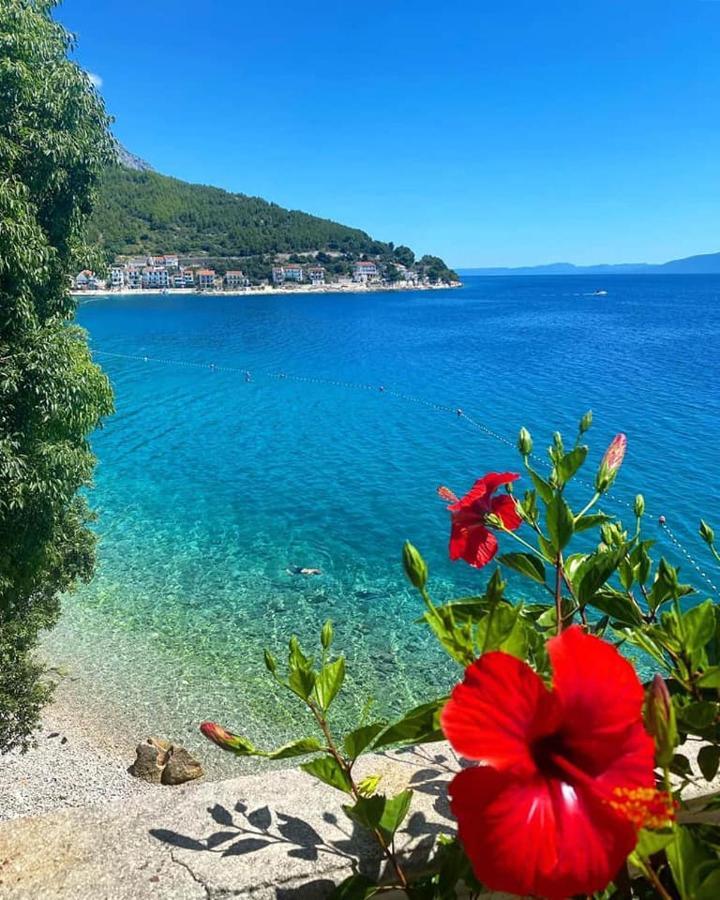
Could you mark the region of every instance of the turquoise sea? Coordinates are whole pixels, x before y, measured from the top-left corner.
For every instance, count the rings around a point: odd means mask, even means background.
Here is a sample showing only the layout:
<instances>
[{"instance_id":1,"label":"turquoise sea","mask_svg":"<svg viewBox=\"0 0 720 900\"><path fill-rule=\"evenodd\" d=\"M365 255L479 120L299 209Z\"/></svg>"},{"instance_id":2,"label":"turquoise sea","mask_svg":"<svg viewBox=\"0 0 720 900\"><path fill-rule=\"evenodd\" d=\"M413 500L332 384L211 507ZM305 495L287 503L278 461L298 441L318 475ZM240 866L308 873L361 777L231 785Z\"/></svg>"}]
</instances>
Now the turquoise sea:
<instances>
[{"instance_id":1,"label":"turquoise sea","mask_svg":"<svg viewBox=\"0 0 720 900\"><path fill-rule=\"evenodd\" d=\"M479 588L488 576L447 560L448 514L434 491L441 482L462 493L485 471L518 469L514 440L520 424L530 428L541 453L556 428L573 437L579 416L592 407L596 422L589 435L593 468L615 431L627 432L630 452L607 510L622 515L638 489L646 494L650 533L701 589L710 590L655 520L664 513L673 532L716 585L720 577L695 533L701 515L719 527L720 393L720 276L589 277L467 278L463 289L428 292L254 296L120 297L84 301L77 314L114 386L118 412L93 439L100 462L92 502L99 512L100 562L95 582L66 600L63 621L47 640L51 658L66 667L91 704L109 705L141 731L164 733L198 747L197 722L212 717L260 741L286 738L304 717L272 687L262 662L263 646L282 654L293 630L310 646L326 617L336 621L337 643L349 656L348 692L338 716L347 718L371 695L379 712L390 713L448 687L457 672L416 620L422 607L401 573L400 552L404 538L412 539L429 560L433 593L441 600ZM291 577L285 569L290 565L321 567L319 578Z\"/></svg>"}]
</instances>

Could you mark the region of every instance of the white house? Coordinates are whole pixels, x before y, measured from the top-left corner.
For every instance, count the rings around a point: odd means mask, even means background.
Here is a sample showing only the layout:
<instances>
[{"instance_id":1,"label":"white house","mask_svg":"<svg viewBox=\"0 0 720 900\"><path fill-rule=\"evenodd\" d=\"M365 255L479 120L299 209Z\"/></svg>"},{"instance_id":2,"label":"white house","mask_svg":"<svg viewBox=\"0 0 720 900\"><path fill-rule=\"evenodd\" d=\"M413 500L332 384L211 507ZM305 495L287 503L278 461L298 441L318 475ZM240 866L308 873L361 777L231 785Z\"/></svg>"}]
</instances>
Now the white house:
<instances>
[{"instance_id":1,"label":"white house","mask_svg":"<svg viewBox=\"0 0 720 900\"><path fill-rule=\"evenodd\" d=\"M169 287L169 276L166 268L162 267L147 267L143 270L142 277L142 287L148 289L164 289Z\"/></svg>"},{"instance_id":2,"label":"white house","mask_svg":"<svg viewBox=\"0 0 720 900\"><path fill-rule=\"evenodd\" d=\"M307 271L308 277L312 285L325 284L325 268L321 266L310 266Z\"/></svg>"},{"instance_id":3,"label":"white house","mask_svg":"<svg viewBox=\"0 0 720 900\"><path fill-rule=\"evenodd\" d=\"M379 272L376 263L369 261L359 261L354 264L353 271L353 280L356 282L367 282L377 280L379 276Z\"/></svg>"},{"instance_id":4,"label":"white house","mask_svg":"<svg viewBox=\"0 0 720 900\"><path fill-rule=\"evenodd\" d=\"M284 282L285 276L283 267L272 267L272 280L274 284L281 284Z\"/></svg>"},{"instance_id":5,"label":"white house","mask_svg":"<svg viewBox=\"0 0 720 900\"><path fill-rule=\"evenodd\" d=\"M110 279L111 288L123 288L125 281L125 271L124 267L118 266L114 266L111 268Z\"/></svg>"},{"instance_id":6,"label":"white house","mask_svg":"<svg viewBox=\"0 0 720 900\"><path fill-rule=\"evenodd\" d=\"M186 268L181 270L184 284L184 287L189 288L194 287L195 283L195 277L194 272L191 268Z\"/></svg>"},{"instance_id":7,"label":"white house","mask_svg":"<svg viewBox=\"0 0 720 900\"><path fill-rule=\"evenodd\" d=\"M227 271L225 275L225 284L228 289L236 289L246 287L249 281L242 271L236 270L232 271Z\"/></svg>"},{"instance_id":8,"label":"white house","mask_svg":"<svg viewBox=\"0 0 720 900\"><path fill-rule=\"evenodd\" d=\"M283 266L284 274L284 280L289 281L302 282L304 279L304 274L302 266L298 264L292 264L288 263Z\"/></svg>"}]
</instances>

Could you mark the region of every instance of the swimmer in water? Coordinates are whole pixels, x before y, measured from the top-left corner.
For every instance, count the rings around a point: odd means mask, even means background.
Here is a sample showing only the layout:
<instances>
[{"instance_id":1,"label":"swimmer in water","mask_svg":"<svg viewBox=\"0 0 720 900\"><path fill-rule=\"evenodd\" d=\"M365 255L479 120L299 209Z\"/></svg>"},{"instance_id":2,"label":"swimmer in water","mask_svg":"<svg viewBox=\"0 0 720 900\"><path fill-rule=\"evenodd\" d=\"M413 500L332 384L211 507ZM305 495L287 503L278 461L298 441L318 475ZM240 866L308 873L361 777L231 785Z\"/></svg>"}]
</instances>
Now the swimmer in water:
<instances>
[{"instance_id":1,"label":"swimmer in water","mask_svg":"<svg viewBox=\"0 0 720 900\"><path fill-rule=\"evenodd\" d=\"M317 568L294 566L286 568L287 573L293 575L314 576L318 576L322 574L321 570Z\"/></svg>"}]
</instances>

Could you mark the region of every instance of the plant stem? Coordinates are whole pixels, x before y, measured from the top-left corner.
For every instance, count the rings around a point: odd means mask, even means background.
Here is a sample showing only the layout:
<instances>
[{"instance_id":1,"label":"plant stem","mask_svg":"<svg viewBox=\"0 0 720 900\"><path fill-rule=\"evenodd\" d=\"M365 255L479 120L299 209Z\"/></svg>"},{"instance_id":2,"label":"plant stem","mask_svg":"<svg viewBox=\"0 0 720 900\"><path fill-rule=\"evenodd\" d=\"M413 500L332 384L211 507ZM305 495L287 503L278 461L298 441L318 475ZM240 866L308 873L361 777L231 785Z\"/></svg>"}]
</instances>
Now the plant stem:
<instances>
[{"instance_id":1,"label":"plant stem","mask_svg":"<svg viewBox=\"0 0 720 900\"><path fill-rule=\"evenodd\" d=\"M563 629L562 602L562 583L563 567L562 554L558 553L555 563L556 570L555 587L555 605L557 625L557 635L561 634Z\"/></svg>"},{"instance_id":2,"label":"plant stem","mask_svg":"<svg viewBox=\"0 0 720 900\"><path fill-rule=\"evenodd\" d=\"M325 737L328 750L342 770L347 778L352 795L356 802L361 798L351 772L352 767L338 751L329 728L327 721L324 716L310 700L307 703ZM372 828L372 832L380 846L386 858L393 868L403 889L408 888L408 880L393 850L388 844L379 828Z\"/></svg>"},{"instance_id":3,"label":"plant stem","mask_svg":"<svg viewBox=\"0 0 720 900\"><path fill-rule=\"evenodd\" d=\"M600 498L600 494L596 492L591 499L581 511L574 517L576 522L590 510Z\"/></svg>"},{"instance_id":4,"label":"plant stem","mask_svg":"<svg viewBox=\"0 0 720 900\"><path fill-rule=\"evenodd\" d=\"M643 869L644 873L655 889L660 897L664 900L673 900L672 897L662 884L657 874L647 860L641 860L643 864Z\"/></svg>"},{"instance_id":5,"label":"plant stem","mask_svg":"<svg viewBox=\"0 0 720 900\"><path fill-rule=\"evenodd\" d=\"M514 532L504 527L498 530L500 530L504 533L510 536L515 540L531 551L535 555L544 560L542 553L535 547L530 544L523 539Z\"/></svg>"}]
</instances>

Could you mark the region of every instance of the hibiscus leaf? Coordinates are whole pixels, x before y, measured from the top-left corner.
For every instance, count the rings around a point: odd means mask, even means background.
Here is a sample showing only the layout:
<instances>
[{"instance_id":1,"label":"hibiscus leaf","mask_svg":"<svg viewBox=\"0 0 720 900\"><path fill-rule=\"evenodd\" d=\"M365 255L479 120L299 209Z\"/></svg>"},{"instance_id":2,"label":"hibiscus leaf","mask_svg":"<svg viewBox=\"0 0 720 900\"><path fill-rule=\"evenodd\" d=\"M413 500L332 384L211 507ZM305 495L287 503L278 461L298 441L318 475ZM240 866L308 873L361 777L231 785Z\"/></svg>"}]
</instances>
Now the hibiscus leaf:
<instances>
[{"instance_id":1,"label":"hibiscus leaf","mask_svg":"<svg viewBox=\"0 0 720 900\"><path fill-rule=\"evenodd\" d=\"M386 797L382 795L375 795L368 797L359 797L353 805L343 805L343 809L348 817L353 821L371 830L378 828L386 806Z\"/></svg>"},{"instance_id":2,"label":"hibiscus leaf","mask_svg":"<svg viewBox=\"0 0 720 900\"><path fill-rule=\"evenodd\" d=\"M642 616L640 612L628 596L612 588L606 586L595 590L590 596L590 601L595 608L611 617L612 620L627 626L636 626L642 624ZM628 639L635 644L643 637L640 632L628 633ZM581 600L582 605L589 601ZM656 653L651 653L654 657L658 658ZM656 649L662 659L662 653ZM590 590L588 585L586 592ZM648 649L644 645L643 649Z\"/></svg>"},{"instance_id":3,"label":"hibiscus leaf","mask_svg":"<svg viewBox=\"0 0 720 900\"><path fill-rule=\"evenodd\" d=\"M275 750L266 754L269 759L285 759L321 751L325 748L314 738L303 738L283 745Z\"/></svg>"},{"instance_id":4,"label":"hibiscus leaf","mask_svg":"<svg viewBox=\"0 0 720 900\"><path fill-rule=\"evenodd\" d=\"M600 513L596 514L582 516L575 521L575 532L579 533L604 524L610 520L610 517L604 514Z\"/></svg>"},{"instance_id":5,"label":"hibiscus leaf","mask_svg":"<svg viewBox=\"0 0 720 900\"><path fill-rule=\"evenodd\" d=\"M377 735L387 727L387 723L377 722L372 724L361 726L348 734L344 739L343 746L346 753L351 759L355 759L370 745Z\"/></svg>"},{"instance_id":6,"label":"hibiscus leaf","mask_svg":"<svg viewBox=\"0 0 720 900\"><path fill-rule=\"evenodd\" d=\"M690 654L693 665L697 666L707 662L704 651L706 646L714 637L716 625L714 601L708 600L703 603L691 609L683 616L682 623L685 634L686 649Z\"/></svg>"},{"instance_id":7,"label":"hibiscus leaf","mask_svg":"<svg viewBox=\"0 0 720 900\"><path fill-rule=\"evenodd\" d=\"M447 606L434 608L426 612L423 617L435 635L442 646L454 660L464 667L472 663L475 657L470 623L460 624L455 623L452 609Z\"/></svg>"},{"instance_id":8,"label":"hibiscus leaf","mask_svg":"<svg viewBox=\"0 0 720 900\"><path fill-rule=\"evenodd\" d=\"M351 793L351 786L348 778L344 770L335 758L330 755L314 759L307 763L301 764L300 768L319 780L333 787L346 793Z\"/></svg>"},{"instance_id":9,"label":"hibiscus leaf","mask_svg":"<svg viewBox=\"0 0 720 900\"><path fill-rule=\"evenodd\" d=\"M547 505L546 516L548 531L554 550L558 552L562 551L574 534L574 517L570 508L561 494L555 494L552 499Z\"/></svg>"},{"instance_id":10,"label":"hibiscus leaf","mask_svg":"<svg viewBox=\"0 0 720 900\"><path fill-rule=\"evenodd\" d=\"M532 469L528 467L528 472L538 494L546 504L551 502L554 492L550 484L536 472Z\"/></svg>"},{"instance_id":11,"label":"hibiscus leaf","mask_svg":"<svg viewBox=\"0 0 720 900\"><path fill-rule=\"evenodd\" d=\"M345 661L343 656L325 665L316 677L314 687L314 693L322 710L326 711L329 707L342 686L345 676Z\"/></svg>"},{"instance_id":12,"label":"hibiscus leaf","mask_svg":"<svg viewBox=\"0 0 720 900\"><path fill-rule=\"evenodd\" d=\"M336 887L333 890L328 896L328 900L366 900L379 892L380 888L371 879L364 875L360 874L355 874L348 878Z\"/></svg>"},{"instance_id":13,"label":"hibiscus leaf","mask_svg":"<svg viewBox=\"0 0 720 900\"><path fill-rule=\"evenodd\" d=\"M597 552L586 558L576 572L574 580L577 587L577 599L582 607L592 601L596 593L617 569L624 555L624 549L612 552ZM639 621L639 617L631 617L631 621ZM625 598L628 606L632 607L629 599ZM604 612L611 614L606 608Z\"/></svg>"},{"instance_id":14,"label":"hibiscus leaf","mask_svg":"<svg viewBox=\"0 0 720 900\"><path fill-rule=\"evenodd\" d=\"M545 584L545 568L543 562L537 557L528 553L509 553L499 557L498 561L502 564L524 575L534 581L541 584Z\"/></svg>"},{"instance_id":15,"label":"hibiscus leaf","mask_svg":"<svg viewBox=\"0 0 720 900\"><path fill-rule=\"evenodd\" d=\"M706 781L712 781L717 773L720 763L720 747L709 744L700 748L697 759L698 765Z\"/></svg>"},{"instance_id":16,"label":"hibiscus leaf","mask_svg":"<svg viewBox=\"0 0 720 900\"><path fill-rule=\"evenodd\" d=\"M442 732L439 726L439 715L447 700L447 696L422 705L411 710L381 733L373 745L374 750L396 743L425 743L442 739Z\"/></svg>"},{"instance_id":17,"label":"hibiscus leaf","mask_svg":"<svg viewBox=\"0 0 720 900\"><path fill-rule=\"evenodd\" d=\"M569 481L576 473L585 461L588 451L588 447L584 445L576 447L561 458L556 462L555 471L558 482L563 485Z\"/></svg>"},{"instance_id":18,"label":"hibiscus leaf","mask_svg":"<svg viewBox=\"0 0 720 900\"><path fill-rule=\"evenodd\" d=\"M477 626L476 640L482 654L492 651L501 650L520 659L525 659L528 645L527 636L527 623L522 617L523 605L513 606L504 602L499 604Z\"/></svg>"},{"instance_id":19,"label":"hibiscus leaf","mask_svg":"<svg viewBox=\"0 0 720 900\"><path fill-rule=\"evenodd\" d=\"M406 790L391 798L387 798L385 804L379 824L380 829L390 841L405 819L409 810L413 794L413 790Z\"/></svg>"}]
</instances>

